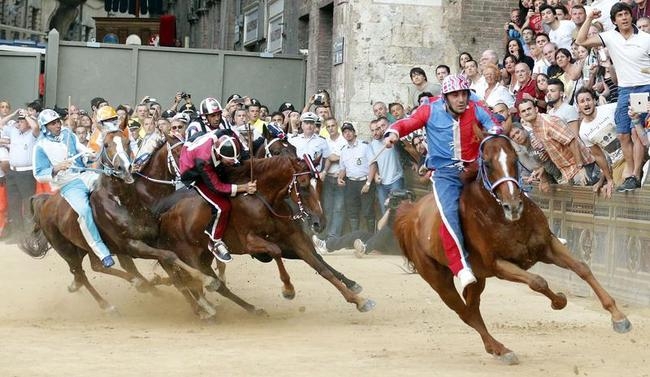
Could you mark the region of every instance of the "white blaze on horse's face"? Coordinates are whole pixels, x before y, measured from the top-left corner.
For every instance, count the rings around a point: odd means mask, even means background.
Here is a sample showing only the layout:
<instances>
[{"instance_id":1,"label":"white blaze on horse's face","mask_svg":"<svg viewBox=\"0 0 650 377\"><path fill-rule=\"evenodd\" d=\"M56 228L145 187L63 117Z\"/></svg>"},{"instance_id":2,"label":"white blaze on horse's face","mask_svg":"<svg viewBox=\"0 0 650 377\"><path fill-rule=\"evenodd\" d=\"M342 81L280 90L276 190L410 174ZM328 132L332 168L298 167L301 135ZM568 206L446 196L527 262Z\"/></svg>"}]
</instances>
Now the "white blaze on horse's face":
<instances>
[{"instance_id":1,"label":"white blaze on horse's face","mask_svg":"<svg viewBox=\"0 0 650 377\"><path fill-rule=\"evenodd\" d=\"M113 141L116 145L116 149L117 153L116 155L121 161L122 166L127 171L130 167L130 161L122 143L122 138L119 136L114 136Z\"/></svg>"},{"instance_id":2,"label":"white blaze on horse's face","mask_svg":"<svg viewBox=\"0 0 650 377\"><path fill-rule=\"evenodd\" d=\"M318 182L316 178L311 178L310 180L310 184L314 191L315 192L317 193L317 186ZM323 212L320 200L318 200L319 211L322 213Z\"/></svg>"},{"instance_id":3,"label":"white blaze on horse's face","mask_svg":"<svg viewBox=\"0 0 650 377\"><path fill-rule=\"evenodd\" d=\"M509 175L508 172L508 156L505 150L501 149L500 149L498 157L499 164L502 170L504 175ZM505 184L508 184L507 185L510 195L515 195L515 190L516 188L514 182L510 181L506 181Z\"/></svg>"}]
</instances>

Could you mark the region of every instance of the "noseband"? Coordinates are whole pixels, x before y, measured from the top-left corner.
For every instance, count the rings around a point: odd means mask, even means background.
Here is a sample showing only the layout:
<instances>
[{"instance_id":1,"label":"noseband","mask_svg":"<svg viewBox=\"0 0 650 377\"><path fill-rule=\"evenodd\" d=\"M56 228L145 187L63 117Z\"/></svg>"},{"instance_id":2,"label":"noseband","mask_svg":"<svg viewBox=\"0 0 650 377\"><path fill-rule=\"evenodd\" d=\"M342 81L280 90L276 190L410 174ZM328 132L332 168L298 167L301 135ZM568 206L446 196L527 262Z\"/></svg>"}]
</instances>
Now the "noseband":
<instances>
[{"instance_id":1,"label":"noseband","mask_svg":"<svg viewBox=\"0 0 650 377\"><path fill-rule=\"evenodd\" d=\"M506 135L492 135L483 139L479 147L479 156L478 160L479 166L479 179L483 186L500 205L502 203L501 199L496 195L495 191L498 186L505 182L513 182L521 191L521 188L518 176L514 177L506 175L498 179L494 182L491 182L489 178L488 170L483 157L483 151L484 145L487 141L498 137L503 138L509 142L511 141Z\"/></svg>"},{"instance_id":2,"label":"noseband","mask_svg":"<svg viewBox=\"0 0 650 377\"><path fill-rule=\"evenodd\" d=\"M265 152L265 158L272 157L273 155L270 150L270 148L274 143L278 142L282 142L283 139L279 138L275 138L270 141L267 141L266 138L264 142Z\"/></svg>"}]
</instances>

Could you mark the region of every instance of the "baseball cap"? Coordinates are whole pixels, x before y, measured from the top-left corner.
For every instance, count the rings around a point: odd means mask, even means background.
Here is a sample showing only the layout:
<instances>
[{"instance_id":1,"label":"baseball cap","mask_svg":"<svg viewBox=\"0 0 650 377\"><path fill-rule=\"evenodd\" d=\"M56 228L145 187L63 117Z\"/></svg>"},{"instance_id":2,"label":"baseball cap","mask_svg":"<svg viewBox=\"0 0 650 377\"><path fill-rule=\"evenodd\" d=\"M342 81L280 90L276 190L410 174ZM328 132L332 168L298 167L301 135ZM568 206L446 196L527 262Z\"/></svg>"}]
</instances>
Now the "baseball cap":
<instances>
[{"instance_id":1,"label":"baseball cap","mask_svg":"<svg viewBox=\"0 0 650 377\"><path fill-rule=\"evenodd\" d=\"M187 124L188 122L189 124L189 115L185 113L179 113L175 115L174 115L172 119L173 120L178 120Z\"/></svg>"},{"instance_id":2,"label":"baseball cap","mask_svg":"<svg viewBox=\"0 0 650 377\"><path fill-rule=\"evenodd\" d=\"M129 119L128 124L128 128L131 129L138 129L142 126L141 125L137 120L133 119Z\"/></svg>"}]
</instances>

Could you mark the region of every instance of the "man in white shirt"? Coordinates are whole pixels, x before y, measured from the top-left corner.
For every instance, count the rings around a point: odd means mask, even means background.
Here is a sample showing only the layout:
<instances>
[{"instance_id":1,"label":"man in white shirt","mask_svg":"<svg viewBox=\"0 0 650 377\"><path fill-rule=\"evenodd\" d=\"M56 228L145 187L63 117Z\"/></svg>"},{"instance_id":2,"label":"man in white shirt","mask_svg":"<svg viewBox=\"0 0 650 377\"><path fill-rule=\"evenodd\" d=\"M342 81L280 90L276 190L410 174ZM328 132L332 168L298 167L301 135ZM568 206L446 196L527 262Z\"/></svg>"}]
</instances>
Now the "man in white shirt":
<instances>
[{"instance_id":1,"label":"man in white shirt","mask_svg":"<svg viewBox=\"0 0 650 377\"><path fill-rule=\"evenodd\" d=\"M575 24L571 21L565 20L558 20L554 7L547 5L541 5L540 10L543 23L549 27L549 31L548 34L551 42L555 43L560 48L565 48L570 50L574 31L576 28Z\"/></svg>"},{"instance_id":2,"label":"man in white shirt","mask_svg":"<svg viewBox=\"0 0 650 377\"><path fill-rule=\"evenodd\" d=\"M597 96L592 90L583 87L576 93L576 100L580 114L582 117L579 134L582 141L590 150L602 172L602 177L600 182L593 187L595 191L602 189L605 197L610 198L612 193L615 181L615 177L620 177L622 173L624 159L619 140L616 136L615 123L615 114L616 104L613 103L599 106L596 106Z\"/></svg>"},{"instance_id":3,"label":"man in white shirt","mask_svg":"<svg viewBox=\"0 0 650 377\"><path fill-rule=\"evenodd\" d=\"M339 127L335 118L331 117L323 121L329 135L326 139L331 153L329 156L330 165L328 170L324 171L320 178L324 180L322 195L321 193L323 208L327 221L326 229L327 231L327 239L335 237L340 237L342 233L344 218L344 187L338 185L337 179L340 166L339 162L341 150L347 143L339 131ZM344 122L342 126L346 128L353 127L349 122Z\"/></svg>"},{"instance_id":4,"label":"man in white shirt","mask_svg":"<svg viewBox=\"0 0 650 377\"><path fill-rule=\"evenodd\" d=\"M593 20L602 16L600 9L593 9L588 15L576 38L576 43L587 48L606 46L615 68L618 80L618 99L615 118L616 129L623 153L626 167L624 172L625 180L616 190L620 192L631 191L641 187L641 170L643 162L645 149L635 130L628 113L630 93L650 93L650 74L643 73L643 68L650 66L650 34L639 31L633 23L632 9L628 4L622 2L612 5L609 15L618 28L588 37L588 30ZM643 123L646 114L642 114L639 120Z\"/></svg>"},{"instance_id":5,"label":"man in white shirt","mask_svg":"<svg viewBox=\"0 0 650 377\"><path fill-rule=\"evenodd\" d=\"M302 158L306 153L315 163L321 162L317 167L321 171L328 171L330 165L329 156L331 153L327 142L324 138L315 133L315 124L319 117L314 112L306 112L301 115L300 119L303 132L289 139L289 142L296 147L296 155ZM321 170L319 167L325 167Z\"/></svg>"},{"instance_id":6,"label":"man in white shirt","mask_svg":"<svg viewBox=\"0 0 650 377\"><path fill-rule=\"evenodd\" d=\"M572 131L577 135L579 130L579 126L578 122L579 118L578 113L575 108L567 103L565 99L564 89L564 85L560 79L550 79L548 82L548 89L546 97L547 109L547 113L558 117L563 120Z\"/></svg>"}]
</instances>

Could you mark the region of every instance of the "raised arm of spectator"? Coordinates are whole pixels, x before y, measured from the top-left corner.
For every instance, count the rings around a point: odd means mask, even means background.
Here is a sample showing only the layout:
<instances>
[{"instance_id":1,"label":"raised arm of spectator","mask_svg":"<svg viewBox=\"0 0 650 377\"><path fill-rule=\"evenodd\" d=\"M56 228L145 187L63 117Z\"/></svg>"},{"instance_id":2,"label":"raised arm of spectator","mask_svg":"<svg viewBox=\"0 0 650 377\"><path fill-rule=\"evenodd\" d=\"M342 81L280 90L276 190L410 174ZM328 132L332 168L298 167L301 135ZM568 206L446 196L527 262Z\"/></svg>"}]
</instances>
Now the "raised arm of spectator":
<instances>
[{"instance_id":1,"label":"raised arm of spectator","mask_svg":"<svg viewBox=\"0 0 650 377\"><path fill-rule=\"evenodd\" d=\"M28 115L26 110L22 109L18 111L22 111L25 117L25 119L29 125L32 131L33 136L37 139L40 134L40 128L35 118L31 116Z\"/></svg>"},{"instance_id":2,"label":"raised arm of spectator","mask_svg":"<svg viewBox=\"0 0 650 377\"><path fill-rule=\"evenodd\" d=\"M591 48L603 45L603 42L599 35L594 35L588 38L588 32L593 20L598 19L601 15L601 11L597 9L593 9L587 16L586 19L576 35L576 43L586 48Z\"/></svg>"},{"instance_id":3,"label":"raised arm of spectator","mask_svg":"<svg viewBox=\"0 0 650 377\"><path fill-rule=\"evenodd\" d=\"M577 80L581 78L583 73L583 69L586 59L581 59L583 60L578 60L568 66L565 70L565 77L569 79L570 80Z\"/></svg>"},{"instance_id":4,"label":"raised arm of spectator","mask_svg":"<svg viewBox=\"0 0 650 377\"><path fill-rule=\"evenodd\" d=\"M304 113L310 111L311 107L313 106L315 99L315 95L311 95L307 103L305 105L301 113Z\"/></svg>"},{"instance_id":5,"label":"raised arm of spectator","mask_svg":"<svg viewBox=\"0 0 650 377\"><path fill-rule=\"evenodd\" d=\"M16 109L16 110L9 114L5 117L0 118L0 128L3 128L8 121L15 117L17 117L18 113L20 110L21 109Z\"/></svg>"}]
</instances>

